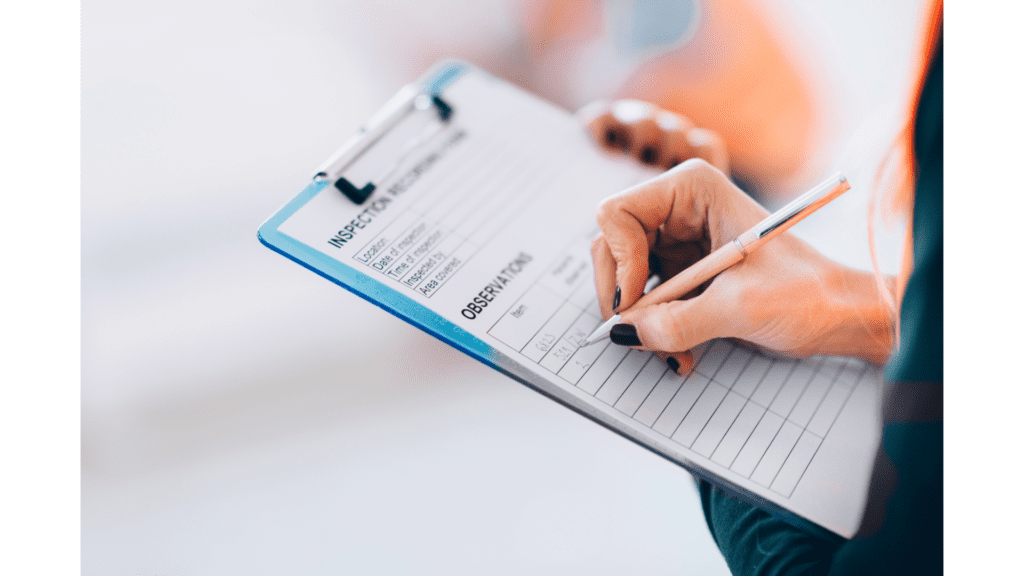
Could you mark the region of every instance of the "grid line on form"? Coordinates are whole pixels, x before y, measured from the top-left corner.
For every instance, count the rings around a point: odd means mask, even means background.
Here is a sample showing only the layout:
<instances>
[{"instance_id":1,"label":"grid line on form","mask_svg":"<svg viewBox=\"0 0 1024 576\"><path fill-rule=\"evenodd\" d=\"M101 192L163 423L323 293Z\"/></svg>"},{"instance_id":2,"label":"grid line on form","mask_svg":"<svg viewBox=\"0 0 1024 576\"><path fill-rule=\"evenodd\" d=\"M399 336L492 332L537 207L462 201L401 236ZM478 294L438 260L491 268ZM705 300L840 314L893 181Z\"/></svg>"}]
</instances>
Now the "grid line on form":
<instances>
[{"instance_id":1,"label":"grid line on form","mask_svg":"<svg viewBox=\"0 0 1024 576\"><path fill-rule=\"evenodd\" d=\"M730 468L765 413L765 409L752 402L747 402L725 434L713 453L711 459L727 468Z\"/></svg>"},{"instance_id":2,"label":"grid line on form","mask_svg":"<svg viewBox=\"0 0 1024 576\"><path fill-rule=\"evenodd\" d=\"M599 323L601 317L594 315L593 286L577 282L552 292L547 279L558 263L572 261L568 255L550 266L502 316L512 313L533 292L546 294L549 302L537 324L517 342L521 353L531 352L530 359L589 396L593 403L611 407L645 428L669 439L672 443L784 496L790 497L852 394L852 390L863 383L865 371L860 364L844 360L813 358L802 360L769 357L720 339L702 345L695 353L695 367L685 378L673 372L651 353L606 343L585 349L578 347L579 341L569 332L577 332L582 319ZM573 347L569 355L548 366L555 344ZM543 353L525 348L541 334L551 334ZM489 332L495 337L500 318ZM788 395L781 404L776 402L780 395ZM582 361L569 366L576 357Z\"/></svg>"},{"instance_id":3,"label":"grid line on form","mask_svg":"<svg viewBox=\"0 0 1024 576\"><path fill-rule=\"evenodd\" d=\"M427 175L427 192L399 215L397 219L355 253L353 258L391 279L431 297L460 270L470 262L489 239L477 237L485 222L493 226L495 234L509 224L528 203L539 196L546 188L538 184L546 181L566 160L567 152L555 156L526 161L528 169L515 168L520 162L470 162L471 168ZM479 198L473 198L473 193L485 179L493 179L501 183L493 193ZM477 154L487 156L486 150L503 150L509 147L485 141ZM509 149L506 154L491 154L495 157L522 156L525 152ZM469 215L478 215L483 210L486 217L470 221ZM510 212L506 209L509 204L516 207ZM516 191L528 191L525 196ZM505 210L501 218L494 218Z\"/></svg>"},{"instance_id":4,"label":"grid line on form","mask_svg":"<svg viewBox=\"0 0 1024 576\"><path fill-rule=\"evenodd\" d=\"M831 375L832 369L823 364L818 367L815 377L808 384L787 419L803 429L807 428L822 402L835 384L839 371Z\"/></svg>"},{"instance_id":5,"label":"grid line on form","mask_svg":"<svg viewBox=\"0 0 1024 576\"><path fill-rule=\"evenodd\" d=\"M640 392L646 397L647 393L656 384L667 369L666 365L659 365L658 358L650 352L648 357L643 366L624 388L611 405L622 412L631 415L638 407L642 399L637 397Z\"/></svg>"},{"instance_id":6,"label":"grid line on form","mask_svg":"<svg viewBox=\"0 0 1024 576\"><path fill-rule=\"evenodd\" d=\"M482 182L488 175L486 170L487 164L483 162L477 162L478 157L487 156L489 151L502 147L500 142L485 140L482 145L469 152L469 157L460 162L456 169L438 172L434 171L428 172L416 185L424 191L412 201L405 211L414 213L422 216L427 214L430 210L429 206L437 203L435 196L449 198L453 196L452 192L453 188L463 194L460 189L467 186L468 182L478 181ZM392 224L368 241L356 251L356 254L362 253L383 235L387 233ZM383 187L386 182L382 182L378 184ZM471 192L471 187L466 192Z\"/></svg>"},{"instance_id":7,"label":"grid line on form","mask_svg":"<svg viewBox=\"0 0 1024 576\"><path fill-rule=\"evenodd\" d=\"M721 409L727 398L730 398L731 390L727 388L725 393L715 406L715 408L708 419L703 424L695 436L691 447L694 446L714 419ZM710 458L710 453L706 455Z\"/></svg>"},{"instance_id":8,"label":"grid line on form","mask_svg":"<svg viewBox=\"0 0 1024 576\"><path fill-rule=\"evenodd\" d=\"M790 497L796 486L798 486L811 462L817 453L831 429L838 417L832 420L833 421L812 454L808 460L807 466L804 467L799 476L788 493L784 494L786 497ZM853 391L861 384L865 375L870 371L870 367L864 365L854 383L852 384L851 389L839 411L840 414L853 395Z\"/></svg>"},{"instance_id":9,"label":"grid line on form","mask_svg":"<svg viewBox=\"0 0 1024 576\"><path fill-rule=\"evenodd\" d=\"M480 245L470 241L472 236L466 236L456 233L454 229L451 235L462 240L455 247L451 249L450 253L443 256L436 266L439 266L447 260L451 259L452 254L456 253L462 246L466 245L474 248L460 265L463 266L473 259L479 251ZM507 182L504 188L524 188L528 189L538 181L543 181L545 176L557 169L557 165L553 164L546 167L546 171L542 172L539 171L531 173L529 178L525 182L527 183L511 181ZM427 281L430 277L424 277L415 284L417 285L413 287L419 289L420 284ZM497 228L502 228L512 220L508 219ZM436 291L436 289L427 296L432 296ZM450 279L450 274L445 280Z\"/></svg>"},{"instance_id":10,"label":"grid line on form","mask_svg":"<svg viewBox=\"0 0 1024 576\"><path fill-rule=\"evenodd\" d=\"M565 299L548 322L540 326L535 333L531 336L529 341L518 351L523 352L530 343L534 342L539 335L544 332L550 323L555 321L556 317L564 310L568 310L571 312L579 309L570 303L568 299ZM578 314L572 317L573 322L578 318ZM547 350L543 350L545 355L550 350L550 346ZM540 288L545 288L542 284ZM561 337L562 333L558 335ZM584 311L578 311L581 313Z\"/></svg>"},{"instance_id":11,"label":"grid line on form","mask_svg":"<svg viewBox=\"0 0 1024 576\"><path fill-rule=\"evenodd\" d=\"M692 447L695 452L710 459L718 448L725 436L744 408L748 403L744 397L734 391L729 391L722 400L715 412L705 425L693 443Z\"/></svg>"},{"instance_id":12,"label":"grid line on form","mask_svg":"<svg viewBox=\"0 0 1024 576\"><path fill-rule=\"evenodd\" d=\"M653 380L651 384L647 389L642 398L635 399L635 407L629 410L630 402L624 406L617 406L624 401L620 399L615 406L632 418L634 418L637 412L647 401L655 389L661 382L664 378L670 374L675 374L666 366L659 376ZM627 394L634 388L632 383L623 395Z\"/></svg>"},{"instance_id":13,"label":"grid line on form","mask_svg":"<svg viewBox=\"0 0 1024 576\"><path fill-rule=\"evenodd\" d=\"M527 181L532 185L520 187L528 189L536 182L542 182L546 180L546 176L558 169L560 163L556 162L546 167L546 171L532 174L535 178ZM519 211L506 217L493 231L492 236L496 235L518 217ZM467 264L478 254L479 250L474 250L466 259L463 264ZM537 185L537 190L531 200L539 197L540 192L545 189ZM473 244L476 248L490 241L488 239L478 244ZM463 243L469 243L468 237ZM562 157L568 156L563 154ZM525 206L520 209L521 211ZM512 187L510 183L509 187Z\"/></svg>"},{"instance_id":14,"label":"grid line on form","mask_svg":"<svg viewBox=\"0 0 1024 576\"><path fill-rule=\"evenodd\" d=\"M457 225L450 222L449 204L459 205L460 201L472 195L475 185L494 175L488 172L488 163L471 164L471 169L455 170L445 173L430 173L420 185L428 184L423 195L411 206L398 215L396 219L355 253L353 258L370 268L412 289L418 287L404 280L419 269L422 281L440 263L433 260L434 251L451 243L451 239L462 238ZM459 242L457 246L446 248L446 258L457 251L464 242ZM409 235L416 229L422 230L421 237ZM399 246L402 242L408 242L404 249ZM439 206L447 209L442 211L434 210Z\"/></svg>"},{"instance_id":15,"label":"grid line on form","mask_svg":"<svg viewBox=\"0 0 1024 576\"><path fill-rule=\"evenodd\" d=\"M692 376L694 374L692 373L687 375L676 389L672 393L666 401L661 409L652 421L652 425L660 420L664 416L665 412L679 393L680 390L685 386Z\"/></svg>"},{"instance_id":16,"label":"grid line on form","mask_svg":"<svg viewBox=\"0 0 1024 576\"><path fill-rule=\"evenodd\" d=\"M775 359L771 368L769 369L761 383L751 396L751 400L756 402L760 406L768 410L782 389L784 385L790 378L798 365L797 361L789 360L783 362ZM776 379L779 383L773 392L770 392L770 397L765 401L756 401L755 397L761 395L763 396L762 391L770 390L762 385L776 369L781 367L781 371L785 371L785 376Z\"/></svg>"},{"instance_id":17,"label":"grid line on form","mask_svg":"<svg viewBox=\"0 0 1024 576\"><path fill-rule=\"evenodd\" d=\"M786 420L807 388L815 378L820 367L819 365L813 365L805 364L795 368L790 374L790 379L799 370L801 375L806 374L807 378L793 398L789 406L784 411L782 408L788 400L783 401L782 397L784 392L793 397L792 383L799 382L799 379L790 381L783 385L780 389L772 403L767 409Z\"/></svg>"},{"instance_id":18,"label":"grid line on form","mask_svg":"<svg viewBox=\"0 0 1024 576\"><path fill-rule=\"evenodd\" d=\"M668 407L672 405L676 398L684 389L689 381L691 376L695 373L702 375L709 381L704 384L698 396L688 408L677 424L672 428L672 432L665 435L671 439L675 434L705 391L710 383L715 381L714 377L728 361L735 349L728 350L723 356L720 349L726 345L719 346L723 341L717 341L710 349L706 350L700 362L696 362L690 374L678 389L662 411L658 418L659 419L663 416ZM705 358L710 358L712 362L718 361L718 364L714 366L711 370L698 370L702 365ZM717 350L718 354L714 354Z\"/></svg>"},{"instance_id":19,"label":"grid line on form","mask_svg":"<svg viewBox=\"0 0 1024 576\"><path fill-rule=\"evenodd\" d=\"M766 451L765 456L769 456L773 447L778 443L780 455L783 451L785 455L766 462L763 456L751 479L769 488L784 466L805 431L792 422L786 421L777 433L775 439ZM762 482L755 478L763 465L765 468L764 477L771 476Z\"/></svg>"},{"instance_id":20,"label":"grid line on form","mask_svg":"<svg viewBox=\"0 0 1024 576\"><path fill-rule=\"evenodd\" d=\"M711 347L709 346L705 348L701 357L695 357L694 363L694 367L689 374L686 375L673 392L669 395L664 404L658 412L656 416L653 416L651 428L660 419L675 397L693 374L696 373L696 367L699 362Z\"/></svg>"},{"instance_id":21,"label":"grid line on form","mask_svg":"<svg viewBox=\"0 0 1024 576\"><path fill-rule=\"evenodd\" d=\"M722 436L718 445L715 446L713 454L717 453L721 446L727 439L731 439L736 425L746 426L749 421L751 425L745 433L737 428L737 434L744 439L742 443L736 446L731 457L726 458L727 451L721 458L729 460L725 463L715 460L729 468L753 432L767 408L754 399L755 395L759 392L772 373L775 367L780 365L775 359L766 358L769 364L748 396L747 401ZM750 416L753 412L747 409L752 407L761 411L756 421L750 422ZM748 416L741 422L740 417L745 414ZM731 451L731 447L726 450Z\"/></svg>"},{"instance_id":22,"label":"grid line on form","mask_svg":"<svg viewBox=\"0 0 1024 576\"><path fill-rule=\"evenodd\" d=\"M835 418L833 418L831 423L822 438L827 437L828 434L838 418L838 414L841 414L846 405L849 401L857 387L860 386L864 378L871 369L866 365L864 365L853 384L850 386L850 390L846 397Z\"/></svg>"},{"instance_id":23,"label":"grid line on form","mask_svg":"<svg viewBox=\"0 0 1024 576\"><path fill-rule=\"evenodd\" d=\"M630 351L627 350L616 363L614 368L609 373L601 382L600 386L596 389L592 395L598 400L598 395L607 383L612 374L615 374L630 355ZM602 355L609 350L610 346L602 352ZM588 374L589 370L584 375L585 378Z\"/></svg>"},{"instance_id":24,"label":"grid line on form","mask_svg":"<svg viewBox=\"0 0 1024 576\"><path fill-rule=\"evenodd\" d=\"M767 414L775 414L766 409L765 412L761 414L747 439L745 440L730 464L728 465L731 470L743 453L753 438L756 441L763 441L765 435L763 434L757 439L754 438L754 434L759 430L764 430L767 428L761 428L762 424L765 420ZM750 471L745 474L739 469L733 470L741 474L748 478L749 476L760 462L760 459L770 443L774 438L774 434L778 432L777 428L772 434L772 439L765 443L764 448L760 450L758 458L750 468ZM753 451L758 454L758 450L754 447ZM768 427L773 427L769 423Z\"/></svg>"},{"instance_id":25,"label":"grid line on form","mask_svg":"<svg viewBox=\"0 0 1024 576\"><path fill-rule=\"evenodd\" d=\"M682 422L688 415L705 390L712 382L705 376L694 371L679 387L658 418L653 424L652 429L666 437L671 439Z\"/></svg>"},{"instance_id":26,"label":"grid line on form","mask_svg":"<svg viewBox=\"0 0 1024 576\"><path fill-rule=\"evenodd\" d=\"M481 164L467 162L471 168L441 172L429 172L419 184L424 190L424 194L418 198L392 222L353 253L354 259L367 265L374 261L383 250L389 248L415 226L417 221L428 216L429 209L423 211L419 206L424 203L424 198L431 198L447 190L446 197L461 196L463 187L471 188L468 183L485 180L488 175L486 170L481 169ZM482 154L486 147L481 147L475 154ZM383 240L386 245L379 248L376 246ZM412 222L407 223L411 214Z\"/></svg>"},{"instance_id":27,"label":"grid line on form","mask_svg":"<svg viewBox=\"0 0 1024 576\"><path fill-rule=\"evenodd\" d=\"M731 389L742 396L747 399L751 399L759 386L767 375L774 364L775 360L771 358L757 354L752 354L743 371Z\"/></svg>"},{"instance_id":28,"label":"grid line on form","mask_svg":"<svg viewBox=\"0 0 1024 576\"><path fill-rule=\"evenodd\" d=\"M539 336L549 324L545 323L538 327L537 331L533 333L523 346L517 350L522 354L530 344ZM556 315L568 306L572 306L566 298L556 310L555 314L548 322L554 319ZM553 294L555 293L541 284L535 286L541 288ZM550 347L546 350L542 350L545 356L550 349ZM560 333L558 337L562 337ZM540 359L536 362L540 363ZM531 287L532 290L535 287Z\"/></svg>"}]
</instances>

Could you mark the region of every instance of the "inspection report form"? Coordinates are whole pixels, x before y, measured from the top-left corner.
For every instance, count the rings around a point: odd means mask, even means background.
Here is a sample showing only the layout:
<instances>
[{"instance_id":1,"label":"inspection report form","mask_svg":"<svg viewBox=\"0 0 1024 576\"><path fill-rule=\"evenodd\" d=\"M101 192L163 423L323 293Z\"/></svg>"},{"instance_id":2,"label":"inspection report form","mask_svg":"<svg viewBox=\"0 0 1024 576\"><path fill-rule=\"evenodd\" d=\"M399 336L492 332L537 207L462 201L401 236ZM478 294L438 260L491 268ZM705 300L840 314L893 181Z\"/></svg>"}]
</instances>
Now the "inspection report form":
<instances>
[{"instance_id":1,"label":"inspection report form","mask_svg":"<svg viewBox=\"0 0 1024 576\"><path fill-rule=\"evenodd\" d=\"M327 181L314 183L259 229L263 243L554 399L705 478L796 523L850 537L858 528L880 430L878 403L881 375L877 368L855 359L818 357L800 360L770 357L720 339L694 349L695 367L689 376L677 376L657 356L604 341L581 349L580 344L603 321L596 300L589 245L598 232L593 215L601 199L654 175L652 171L599 151L573 115L472 67L460 64L444 86L443 98L455 113L443 123L430 113L412 112L373 142L349 144L349 148L363 146L345 169L346 178L359 182L377 179L373 193L363 204L355 204Z\"/></svg>"}]
</instances>

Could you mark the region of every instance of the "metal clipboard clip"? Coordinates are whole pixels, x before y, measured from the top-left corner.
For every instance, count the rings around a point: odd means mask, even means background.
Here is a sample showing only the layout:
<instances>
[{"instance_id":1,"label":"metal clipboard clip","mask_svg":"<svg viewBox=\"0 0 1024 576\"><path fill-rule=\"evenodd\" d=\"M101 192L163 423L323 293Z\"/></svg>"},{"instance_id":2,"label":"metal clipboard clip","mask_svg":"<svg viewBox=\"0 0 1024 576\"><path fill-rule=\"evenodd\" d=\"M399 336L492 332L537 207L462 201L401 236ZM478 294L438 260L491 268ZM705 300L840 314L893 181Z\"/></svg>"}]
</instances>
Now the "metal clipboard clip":
<instances>
[{"instance_id":1,"label":"metal clipboard clip","mask_svg":"<svg viewBox=\"0 0 1024 576\"><path fill-rule=\"evenodd\" d=\"M455 110L434 90L418 89L411 84L403 88L373 117L330 159L323 166L312 179L316 182L332 181L335 187L354 203L361 204L369 198L380 183L394 174L408 156L438 133L450 120ZM413 136L399 145L396 153L391 161L385 161L384 166L374 172L375 176L369 179L360 187L344 174L372 148L382 142L390 132L413 115L429 113L436 112L438 121L429 122Z\"/></svg>"}]
</instances>

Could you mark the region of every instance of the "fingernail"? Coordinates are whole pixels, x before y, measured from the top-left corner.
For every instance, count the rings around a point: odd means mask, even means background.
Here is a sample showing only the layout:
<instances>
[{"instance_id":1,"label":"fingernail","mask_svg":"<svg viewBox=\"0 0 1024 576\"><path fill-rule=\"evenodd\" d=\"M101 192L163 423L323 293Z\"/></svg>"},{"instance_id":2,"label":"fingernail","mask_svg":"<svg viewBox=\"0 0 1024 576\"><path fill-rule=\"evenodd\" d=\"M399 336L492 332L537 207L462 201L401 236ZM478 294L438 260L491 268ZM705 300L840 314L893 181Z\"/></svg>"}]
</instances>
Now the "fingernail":
<instances>
[{"instance_id":1,"label":"fingernail","mask_svg":"<svg viewBox=\"0 0 1024 576\"><path fill-rule=\"evenodd\" d=\"M649 164L653 164L657 163L658 157L658 153L657 149L651 146L647 146L642 149L641 154L641 159L643 163Z\"/></svg>"},{"instance_id":2,"label":"fingernail","mask_svg":"<svg viewBox=\"0 0 1024 576\"><path fill-rule=\"evenodd\" d=\"M606 132L605 136L606 142L610 147L620 148L621 150L625 151L629 149L629 139L625 132L614 128L609 128Z\"/></svg>"},{"instance_id":3,"label":"fingernail","mask_svg":"<svg viewBox=\"0 0 1024 576\"><path fill-rule=\"evenodd\" d=\"M610 338L612 342L618 345L629 346L640 346L641 342L639 338L635 326L625 323L621 323L613 326L610 332Z\"/></svg>"},{"instance_id":4,"label":"fingernail","mask_svg":"<svg viewBox=\"0 0 1024 576\"><path fill-rule=\"evenodd\" d=\"M672 357L667 357L666 362L673 372L678 373L680 365L676 359Z\"/></svg>"},{"instance_id":5,"label":"fingernail","mask_svg":"<svg viewBox=\"0 0 1024 576\"><path fill-rule=\"evenodd\" d=\"M612 307L613 312L618 309L621 299L621 287L617 285L613 300Z\"/></svg>"}]
</instances>

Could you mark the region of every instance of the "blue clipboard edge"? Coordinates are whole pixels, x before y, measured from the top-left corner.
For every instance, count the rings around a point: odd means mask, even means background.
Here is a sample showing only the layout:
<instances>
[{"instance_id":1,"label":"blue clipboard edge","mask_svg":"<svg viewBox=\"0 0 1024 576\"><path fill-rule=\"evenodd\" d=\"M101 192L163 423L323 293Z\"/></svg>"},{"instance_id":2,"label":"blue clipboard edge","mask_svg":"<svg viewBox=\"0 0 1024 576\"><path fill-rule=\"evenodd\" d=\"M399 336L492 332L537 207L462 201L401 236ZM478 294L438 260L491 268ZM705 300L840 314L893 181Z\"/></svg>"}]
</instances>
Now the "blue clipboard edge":
<instances>
[{"instance_id":1,"label":"blue clipboard edge","mask_svg":"<svg viewBox=\"0 0 1024 576\"><path fill-rule=\"evenodd\" d=\"M329 182L312 182L261 226L257 233L260 242L272 250L335 283L356 295L419 328L477 359L495 368L496 351L485 343L422 305L351 267L337 261L279 231L280 225L327 187ZM456 60L445 60L435 65L422 76L419 82L427 93L440 94L469 69L469 64Z\"/></svg>"},{"instance_id":2,"label":"blue clipboard edge","mask_svg":"<svg viewBox=\"0 0 1024 576\"><path fill-rule=\"evenodd\" d=\"M531 389L643 448L682 467L692 475L713 484L731 495L748 502L811 534L838 543L845 542L847 538L794 513L760 496L690 463L676 459L666 452L660 451L616 427L599 413L589 413L552 394L530 381L530 373L478 338L422 305L395 290L279 231L280 225L327 187L330 182L312 182L259 227L257 235L262 244L376 306L424 331ZM439 94L473 66L458 60L445 60L433 66L418 82L431 93Z\"/></svg>"},{"instance_id":3,"label":"blue clipboard edge","mask_svg":"<svg viewBox=\"0 0 1024 576\"><path fill-rule=\"evenodd\" d=\"M420 304L362 273L327 256L278 230L281 224L329 185L329 182L315 182L310 184L295 198L287 204L259 228L257 235L261 243L278 253L342 287L369 302L429 333L460 350L495 368L496 351L479 339Z\"/></svg>"}]
</instances>

